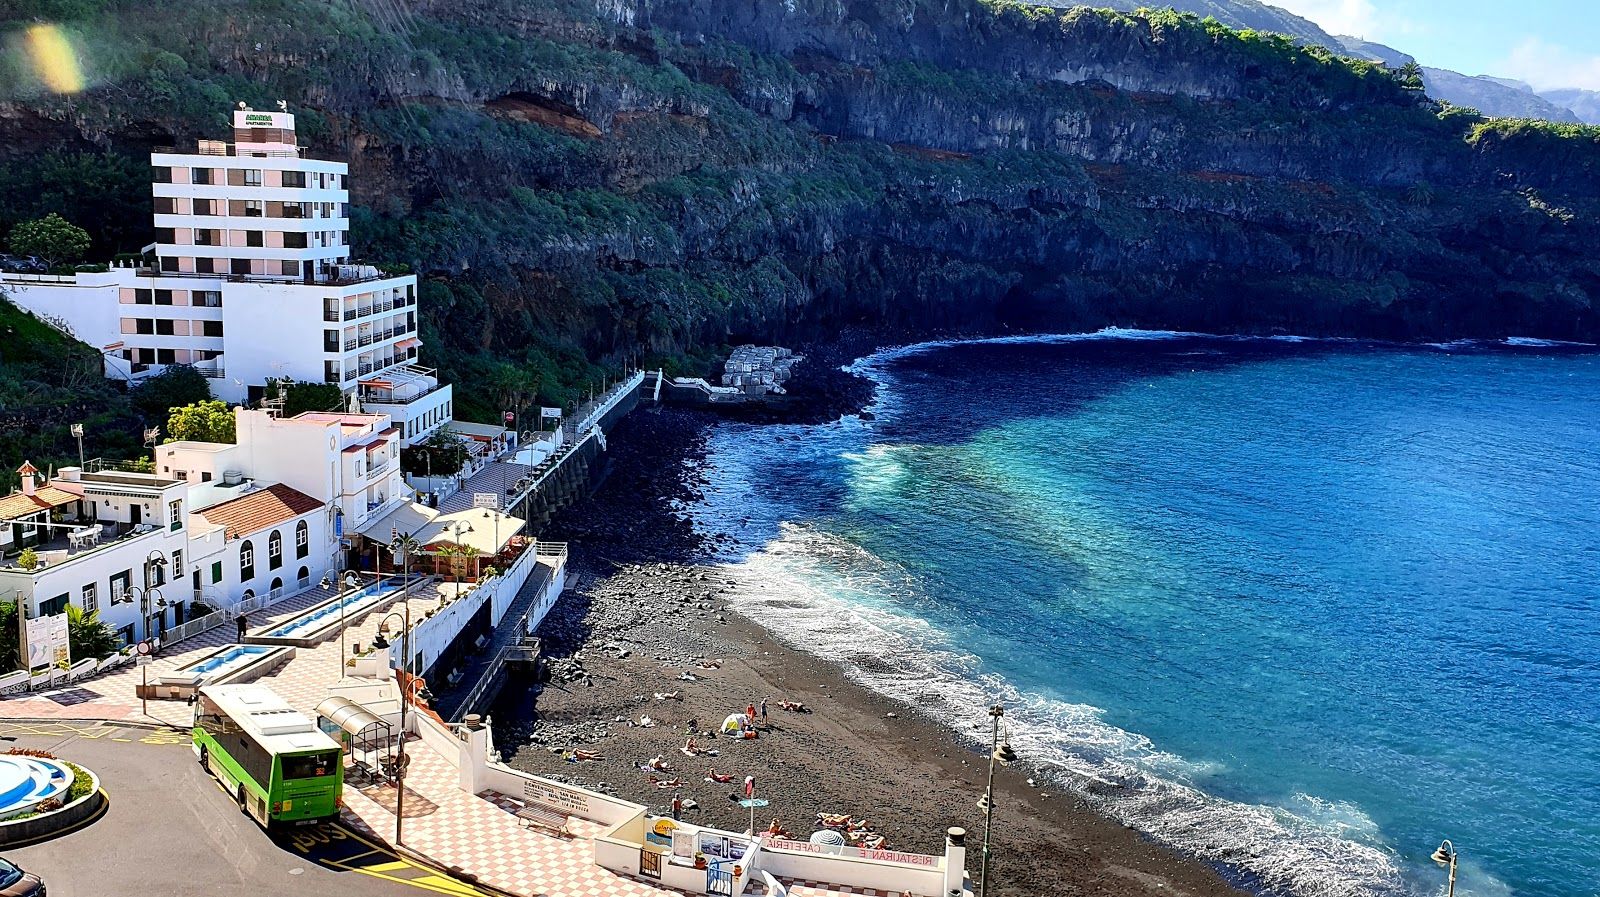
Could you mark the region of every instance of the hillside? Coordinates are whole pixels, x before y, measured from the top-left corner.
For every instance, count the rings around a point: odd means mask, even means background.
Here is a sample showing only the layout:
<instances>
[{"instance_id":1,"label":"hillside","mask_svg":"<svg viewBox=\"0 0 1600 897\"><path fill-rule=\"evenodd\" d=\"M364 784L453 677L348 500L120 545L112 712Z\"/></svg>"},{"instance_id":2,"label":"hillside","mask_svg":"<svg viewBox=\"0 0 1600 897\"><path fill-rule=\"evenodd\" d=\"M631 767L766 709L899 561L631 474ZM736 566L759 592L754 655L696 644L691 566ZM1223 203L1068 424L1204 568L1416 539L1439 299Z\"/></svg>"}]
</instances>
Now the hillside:
<instances>
[{"instance_id":1,"label":"hillside","mask_svg":"<svg viewBox=\"0 0 1600 897\"><path fill-rule=\"evenodd\" d=\"M797 341L859 328L884 335L1129 326L1435 339L1512 334L1595 340L1600 131L1500 123L1440 109L1380 67L1181 15L1030 7L1000 0L728 0L711 6L691 0L462 0L383 7L314 0L76 0L11 14L6 30L60 7L92 83L75 96L49 95L14 54L0 62L0 219L40 202L34 182L58 183L70 218L99 214L97 245L107 251L141 244L146 218L103 210L144 206L141 153L218 134L231 103L289 101L315 151L351 159L359 252L373 260L413 262L423 273L425 360L470 383L457 410L484 416L516 389L559 399L628 356L680 362L706 347L743 339Z\"/></svg>"}]
</instances>

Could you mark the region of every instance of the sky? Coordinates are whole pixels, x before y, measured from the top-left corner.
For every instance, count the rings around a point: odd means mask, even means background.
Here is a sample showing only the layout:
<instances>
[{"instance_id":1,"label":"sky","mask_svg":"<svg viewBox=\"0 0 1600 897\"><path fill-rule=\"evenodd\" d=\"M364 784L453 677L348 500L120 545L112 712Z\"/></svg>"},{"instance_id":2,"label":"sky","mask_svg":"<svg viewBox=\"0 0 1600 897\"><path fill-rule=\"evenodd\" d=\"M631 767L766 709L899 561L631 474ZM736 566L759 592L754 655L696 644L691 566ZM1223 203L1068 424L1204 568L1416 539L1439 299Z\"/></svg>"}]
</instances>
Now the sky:
<instances>
[{"instance_id":1,"label":"sky","mask_svg":"<svg viewBox=\"0 0 1600 897\"><path fill-rule=\"evenodd\" d=\"M1600 90L1600 0L1264 0L1314 21L1329 33L1355 36L1394 47L1417 58L1422 64L1476 75L1483 74L1521 79L1538 88L1573 87Z\"/></svg>"}]
</instances>

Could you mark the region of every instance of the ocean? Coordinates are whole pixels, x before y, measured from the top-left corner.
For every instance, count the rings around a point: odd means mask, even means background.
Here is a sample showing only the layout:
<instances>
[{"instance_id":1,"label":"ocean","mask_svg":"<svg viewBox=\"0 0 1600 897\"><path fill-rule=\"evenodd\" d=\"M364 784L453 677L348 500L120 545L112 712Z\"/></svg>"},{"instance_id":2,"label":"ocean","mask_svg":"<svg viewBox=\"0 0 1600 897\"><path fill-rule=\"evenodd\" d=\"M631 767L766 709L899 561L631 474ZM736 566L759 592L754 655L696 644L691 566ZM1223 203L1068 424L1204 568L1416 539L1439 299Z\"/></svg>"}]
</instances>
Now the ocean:
<instances>
[{"instance_id":1,"label":"ocean","mask_svg":"<svg viewBox=\"0 0 1600 897\"><path fill-rule=\"evenodd\" d=\"M1211 863L1255 892L1328 896L1442 894L1445 874L1427 858L1445 837L1461 852L1461 894L1593 897L1600 886L1600 354L1533 341L1406 347L1355 343L1109 332L1085 336L925 345L883 352L855 365L880 385L872 415L819 426L718 425L710 439L705 498L681 509L702 530L732 537L720 559L739 579L733 603L797 646L834 659L866 686L913 703L968 737L987 736L986 707L999 701L1015 752L1118 819Z\"/></svg>"}]
</instances>

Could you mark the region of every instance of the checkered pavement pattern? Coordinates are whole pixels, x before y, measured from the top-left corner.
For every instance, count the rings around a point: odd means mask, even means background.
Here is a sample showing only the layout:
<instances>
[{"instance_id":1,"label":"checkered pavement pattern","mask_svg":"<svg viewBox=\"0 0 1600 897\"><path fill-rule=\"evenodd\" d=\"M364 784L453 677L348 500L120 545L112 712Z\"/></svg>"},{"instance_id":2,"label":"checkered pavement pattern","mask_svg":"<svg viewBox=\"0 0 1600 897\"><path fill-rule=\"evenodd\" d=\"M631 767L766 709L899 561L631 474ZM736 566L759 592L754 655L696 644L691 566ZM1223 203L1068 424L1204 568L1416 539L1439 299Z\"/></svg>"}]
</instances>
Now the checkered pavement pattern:
<instances>
[{"instance_id":1,"label":"checkered pavement pattern","mask_svg":"<svg viewBox=\"0 0 1600 897\"><path fill-rule=\"evenodd\" d=\"M544 897L681 897L681 892L600 867L593 862L592 838L604 827L579 818L569 818L570 839L525 826L513 815L520 803L489 791L481 797L461 791L455 759L443 757L418 739L406 744L413 759L406 775L407 800L404 844L449 870L466 872L494 887L516 894ZM144 716L135 688L145 673L131 665L56 690L0 698L0 718L59 718L156 721L187 730L191 720L191 707L183 701L150 700ZM261 680L297 709L311 713L342 673L339 638L331 637L312 648L297 648L294 659ZM352 787L345 790L345 821L363 835L388 844L394 836L393 794L379 795L380 801ZM146 668L151 681L235 640L236 628L226 624L172 646ZM385 620L393 633L400 625L390 613L403 613L403 599L399 598L351 623L345 637L347 655L354 645L369 646ZM330 596L315 588L251 616L252 627L283 622ZM413 592L408 601L413 623L454 593L454 584L438 583ZM789 893L802 897L880 894L871 890L831 887L815 882L793 882Z\"/></svg>"},{"instance_id":2,"label":"checkered pavement pattern","mask_svg":"<svg viewBox=\"0 0 1600 897\"><path fill-rule=\"evenodd\" d=\"M899 897L891 892L886 892L874 889L832 885L808 880L800 880L778 877L778 881L783 884L788 894L798 897L835 897L835 895L865 895L865 897Z\"/></svg>"}]
</instances>

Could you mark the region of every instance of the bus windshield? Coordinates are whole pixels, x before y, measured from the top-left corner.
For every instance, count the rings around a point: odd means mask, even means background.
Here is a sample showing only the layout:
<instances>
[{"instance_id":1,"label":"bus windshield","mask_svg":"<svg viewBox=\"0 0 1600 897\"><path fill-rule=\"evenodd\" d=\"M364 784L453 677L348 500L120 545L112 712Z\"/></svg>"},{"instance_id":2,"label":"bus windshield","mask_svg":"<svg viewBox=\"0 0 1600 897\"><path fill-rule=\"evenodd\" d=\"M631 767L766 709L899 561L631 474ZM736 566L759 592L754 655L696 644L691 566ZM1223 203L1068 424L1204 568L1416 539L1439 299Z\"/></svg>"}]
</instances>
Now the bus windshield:
<instances>
[{"instance_id":1,"label":"bus windshield","mask_svg":"<svg viewBox=\"0 0 1600 897\"><path fill-rule=\"evenodd\" d=\"M337 752L320 752L313 754L282 756L281 760L282 776L284 780L303 779L333 775L337 761Z\"/></svg>"}]
</instances>

